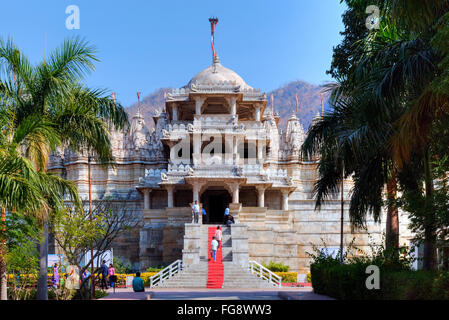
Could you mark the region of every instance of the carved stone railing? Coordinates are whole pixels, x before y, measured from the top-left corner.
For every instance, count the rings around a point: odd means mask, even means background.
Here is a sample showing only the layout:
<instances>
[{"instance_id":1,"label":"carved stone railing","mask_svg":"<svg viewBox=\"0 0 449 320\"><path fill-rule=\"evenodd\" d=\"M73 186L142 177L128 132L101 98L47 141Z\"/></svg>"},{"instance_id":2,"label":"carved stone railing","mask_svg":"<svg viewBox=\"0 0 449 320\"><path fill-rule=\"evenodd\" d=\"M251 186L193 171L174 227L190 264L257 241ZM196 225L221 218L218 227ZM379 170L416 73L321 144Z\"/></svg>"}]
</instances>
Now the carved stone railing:
<instances>
[{"instance_id":1,"label":"carved stone railing","mask_svg":"<svg viewBox=\"0 0 449 320\"><path fill-rule=\"evenodd\" d=\"M251 273L257 276L262 279L267 281L274 286L278 287L282 287L282 278L263 266L255 261L249 261L249 269Z\"/></svg>"},{"instance_id":2,"label":"carved stone railing","mask_svg":"<svg viewBox=\"0 0 449 320\"><path fill-rule=\"evenodd\" d=\"M203 132L206 130L232 131L235 129L239 129L237 122L237 116L233 116L229 114L208 114L204 115L195 115L193 123L195 130L200 130Z\"/></svg>"},{"instance_id":3,"label":"carved stone railing","mask_svg":"<svg viewBox=\"0 0 449 320\"><path fill-rule=\"evenodd\" d=\"M192 169L192 165L190 164L178 163L180 164L171 163L169 164L168 165L168 169L167 174L170 175L184 176L189 174L193 172Z\"/></svg>"},{"instance_id":4,"label":"carved stone railing","mask_svg":"<svg viewBox=\"0 0 449 320\"><path fill-rule=\"evenodd\" d=\"M150 278L150 288L153 288L157 286L162 284L164 281L169 279L183 270L183 265L182 260L177 260L171 264L151 277Z\"/></svg>"}]
</instances>

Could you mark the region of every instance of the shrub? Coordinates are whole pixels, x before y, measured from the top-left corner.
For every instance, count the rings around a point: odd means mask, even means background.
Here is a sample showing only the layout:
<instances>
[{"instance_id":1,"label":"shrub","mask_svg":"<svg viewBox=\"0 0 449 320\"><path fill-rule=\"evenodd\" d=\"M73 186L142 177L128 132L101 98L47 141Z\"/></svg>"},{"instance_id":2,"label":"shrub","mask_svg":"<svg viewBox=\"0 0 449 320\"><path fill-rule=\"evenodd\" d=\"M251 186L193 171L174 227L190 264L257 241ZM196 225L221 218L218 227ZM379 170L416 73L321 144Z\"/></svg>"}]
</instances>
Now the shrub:
<instances>
[{"instance_id":1,"label":"shrub","mask_svg":"<svg viewBox=\"0 0 449 320\"><path fill-rule=\"evenodd\" d=\"M311 273L309 272L308 271L306 278L306 282L308 283L312 283Z\"/></svg>"},{"instance_id":2,"label":"shrub","mask_svg":"<svg viewBox=\"0 0 449 320\"><path fill-rule=\"evenodd\" d=\"M275 274L282 277L282 282L287 283L297 283L297 272L275 272Z\"/></svg>"},{"instance_id":3,"label":"shrub","mask_svg":"<svg viewBox=\"0 0 449 320\"><path fill-rule=\"evenodd\" d=\"M146 269L146 272L156 272L156 273L164 269L165 267L161 265L161 266L154 267L150 267Z\"/></svg>"},{"instance_id":4,"label":"shrub","mask_svg":"<svg viewBox=\"0 0 449 320\"><path fill-rule=\"evenodd\" d=\"M262 264L263 266L273 272L288 272L289 270L289 266L287 265L282 264L281 262L277 263L276 263L272 261L271 260L269 264Z\"/></svg>"},{"instance_id":5,"label":"shrub","mask_svg":"<svg viewBox=\"0 0 449 320\"><path fill-rule=\"evenodd\" d=\"M344 264L340 264L338 260L331 257L324 258L320 256L311 266L311 279L314 292L330 296L337 299L352 300L418 300L441 299L449 299L449 273L438 273L426 271L415 271L396 265L390 260L387 262L380 259L358 258L348 259ZM368 276L365 272L368 265L378 265L380 272L380 289L367 290L366 286L366 280Z\"/></svg>"},{"instance_id":6,"label":"shrub","mask_svg":"<svg viewBox=\"0 0 449 320\"><path fill-rule=\"evenodd\" d=\"M131 265L130 263L125 263L122 259L114 257L113 259L113 263L114 267L116 273L120 273L124 274L129 273L131 273L135 270L132 270Z\"/></svg>"}]
</instances>

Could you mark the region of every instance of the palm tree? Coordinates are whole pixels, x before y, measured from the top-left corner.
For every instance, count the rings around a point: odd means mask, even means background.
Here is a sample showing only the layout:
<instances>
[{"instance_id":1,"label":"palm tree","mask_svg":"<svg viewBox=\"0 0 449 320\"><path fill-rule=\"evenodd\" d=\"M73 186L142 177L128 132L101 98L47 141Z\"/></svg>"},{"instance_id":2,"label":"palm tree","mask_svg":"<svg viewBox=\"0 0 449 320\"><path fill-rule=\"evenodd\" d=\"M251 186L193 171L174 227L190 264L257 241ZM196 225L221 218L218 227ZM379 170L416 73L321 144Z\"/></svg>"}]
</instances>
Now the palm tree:
<instances>
[{"instance_id":1,"label":"palm tree","mask_svg":"<svg viewBox=\"0 0 449 320\"><path fill-rule=\"evenodd\" d=\"M353 51L354 68L347 73L345 78L339 79L339 86L334 89L331 101L335 110L311 128L303 149L307 156L314 152L324 153L320 162L320 180L316 185L317 204L338 185L337 169L331 165L341 158L354 166L345 174L354 173L355 184L351 200L351 218L357 225L366 213L371 211L375 217L382 204L381 191L386 184L388 209L387 226L390 230L389 241L398 242L393 226L398 226L397 208L394 203L398 177L411 162L411 158L420 157L424 174L426 202L424 269L436 269L435 218L432 208L433 183L430 157L432 153L432 127L438 117L449 114L449 49L447 38L449 31L449 0L426 1L412 0L384 0L383 7L381 29L370 33Z\"/></svg>"},{"instance_id":2,"label":"palm tree","mask_svg":"<svg viewBox=\"0 0 449 320\"><path fill-rule=\"evenodd\" d=\"M380 30L362 41L357 42L354 47L354 55L357 59L353 69L345 78L338 79L338 83L329 85L328 90L332 92L329 103L333 106L333 110L312 125L303 146L303 152L306 158L318 153L322 155L318 166L320 177L315 186L316 204L318 209L323 200L333 193L337 192L342 178L340 173L344 163L345 177L352 175L354 181L349 212L351 223L354 227L365 227L367 213L371 213L375 221L380 221L380 215L383 204L387 205L387 227L386 248L393 249L399 246L399 220L396 202L397 177L398 169L393 161L390 146L390 139L395 132L394 123L402 113L403 109L400 99L391 100L387 104L381 97L377 96L375 84L383 80L373 71L381 66L378 60L378 50L398 38L397 30L390 24L384 24ZM383 194L386 187L387 193L387 202L383 198ZM395 250L390 251L395 254Z\"/></svg>"},{"instance_id":3,"label":"palm tree","mask_svg":"<svg viewBox=\"0 0 449 320\"><path fill-rule=\"evenodd\" d=\"M26 145L33 145L29 141L45 140L52 131L48 124L35 117L33 122L27 121L23 122L19 127L15 128L13 124L14 114L4 105L0 105L0 206L2 210L2 223L5 223L6 210L11 211L23 211L42 219L53 210L61 210L63 206L63 196L68 193L75 205L79 207L81 204L74 184L59 177L48 173L36 170L35 165L27 158L23 156L23 150ZM6 284L5 243L2 241L1 270L1 300L7 299ZM2 239L4 240L6 230L2 228Z\"/></svg>"},{"instance_id":4,"label":"palm tree","mask_svg":"<svg viewBox=\"0 0 449 320\"><path fill-rule=\"evenodd\" d=\"M71 40L67 40L46 59L34 67L11 41L0 41L0 63L4 70L5 77L0 79L0 93L5 101L13 106L15 129L38 118L48 124L46 134L30 140L23 141L23 155L30 159L38 172L45 172L50 152L55 151L57 147L69 148L75 151L86 151L92 153L96 153L100 163L107 165L113 160L110 146L109 133L110 129L122 129L128 121L124 108L105 95L105 90L93 90L83 86L81 82L86 74L95 69L93 63L98 60L95 56L95 49L79 37ZM40 247L41 263L37 295L37 299L47 299L47 267L46 262L48 243L44 240ZM46 239L47 219L42 219L44 239ZM57 201L50 204L58 205Z\"/></svg>"},{"instance_id":5,"label":"palm tree","mask_svg":"<svg viewBox=\"0 0 449 320\"><path fill-rule=\"evenodd\" d=\"M434 190L432 175L433 168L430 159L432 155L432 129L439 118L449 113L449 88L447 84L449 80L449 49L447 45L447 36L449 29L449 1L445 0L427 1L410 1L388 0L386 13L401 32L395 40L376 51L376 61L379 67L373 71L375 80L371 82L371 86L375 89L378 99L388 104L401 99L404 110L399 119L394 123L395 131L390 140L391 153L396 166L400 168L409 163L412 155L421 157L421 161L423 165L426 201L426 217L424 223L424 269L433 270L437 269L436 245L435 214L431 204Z\"/></svg>"}]
</instances>

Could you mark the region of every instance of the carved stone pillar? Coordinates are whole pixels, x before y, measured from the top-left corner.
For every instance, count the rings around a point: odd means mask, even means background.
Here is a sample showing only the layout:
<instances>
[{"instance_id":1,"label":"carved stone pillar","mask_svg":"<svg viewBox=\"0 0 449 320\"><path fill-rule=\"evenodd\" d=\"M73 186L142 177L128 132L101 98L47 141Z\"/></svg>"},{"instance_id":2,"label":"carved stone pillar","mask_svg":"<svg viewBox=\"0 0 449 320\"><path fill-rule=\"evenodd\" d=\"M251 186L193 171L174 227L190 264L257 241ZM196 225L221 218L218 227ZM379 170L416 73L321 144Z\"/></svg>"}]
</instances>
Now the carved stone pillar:
<instances>
[{"instance_id":1,"label":"carved stone pillar","mask_svg":"<svg viewBox=\"0 0 449 320\"><path fill-rule=\"evenodd\" d=\"M282 210L288 210L289 191L287 190L283 190L282 193Z\"/></svg>"},{"instance_id":2,"label":"carved stone pillar","mask_svg":"<svg viewBox=\"0 0 449 320\"><path fill-rule=\"evenodd\" d=\"M166 185L165 187L167 191L167 207L169 208L173 208L174 206L174 186L172 185Z\"/></svg>"},{"instance_id":3,"label":"carved stone pillar","mask_svg":"<svg viewBox=\"0 0 449 320\"><path fill-rule=\"evenodd\" d=\"M237 103L237 97L231 97L230 96L229 101L231 108L231 113L232 115L236 115L237 111L236 112L237 106L236 101Z\"/></svg>"},{"instance_id":4,"label":"carved stone pillar","mask_svg":"<svg viewBox=\"0 0 449 320\"><path fill-rule=\"evenodd\" d=\"M178 108L177 104L173 104L172 110L173 120L173 121L177 121L178 119Z\"/></svg>"},{"instance_id":5,"label":"carved stone pillar","mask_svg":"<svg viewBox=\"0 0 449 320\"><path fill-rule=\"evenodd\" d=\"M232 203L239 203L239 185L238 183L234 183L231 185L232 193Z\"/></svg>"},{"instance_id":6,"label":"carved stone pillar","mask_svg":"<svg viewBox=\"0 0 449 320\"><path fill-rule=\"evenodd\" d=\"M257 189L258 195L258 207L264 207L264 195L266 188L265 186L259 186L255 189Z\"/></svg>"},{"instance_id":7,"label":"carved stone pillar","mask_svg":"<svg viewBox=\"0 0 449 320\"><path fill-rule=\"evenodd\" d=\"M204 102L205 102L205 98L203 97L195 97L195 114L197 115L201 115L201 108Z\"/></svg>"},{"instance_id":8,"label":"carved stone pillar","mask_svg":"<svg viewBox=\"0 0 449 320\"><path fill-rule=\"evenodd\" d=\"M150 197L150 194L152 190L150 189L145 189L143 190L144 196L144 210L149 210L150 208L150 202L151 204L150 199L151 201Z\"/></svg>"},{"instance_id":9,"label":"carved stone pillar","mask_svg":"<svg viewBox=\"0 0 449 320\"><path fill-rule=\"evenodd\" d=\"M260 112L261 110L260 105L257 105L256 108L255 117L255 121L261 121L261 112Z\"/></svg>"},{"instance_id":10,"label":"carved stone pillar","mask_svg":"<svg viewBox=\"0 0 449 320\"><path fill-rule=\"evenodd\" d=\"M194 205L195 201L198 201L199 203L199 191L200 187L198 183L196 181L193 185L193 191L192 189L193 197L193 202L192 202Z\"/></svg>"},{"instance_id":11,"label":"carved stone pillar","mask_svg":"<svg viewBox=\"0 0 449 320\"><path fill-rule=\"evenodd\" d=\"M265 144L263 140L258 140L257 143L257 155L258 163L262 163L264 162L263 155L263 151Z\"/></svg>"},{"instance_id":12,"label":"carved stone pillar","mask_svg":"<svg viewBox=\"0 0 449 320\"><path fill-rule=\"evenodd\" d=\"M201 161L201 133L193 133L193 164L196 165L200 163Z\"/></svg>"}]
</instances>

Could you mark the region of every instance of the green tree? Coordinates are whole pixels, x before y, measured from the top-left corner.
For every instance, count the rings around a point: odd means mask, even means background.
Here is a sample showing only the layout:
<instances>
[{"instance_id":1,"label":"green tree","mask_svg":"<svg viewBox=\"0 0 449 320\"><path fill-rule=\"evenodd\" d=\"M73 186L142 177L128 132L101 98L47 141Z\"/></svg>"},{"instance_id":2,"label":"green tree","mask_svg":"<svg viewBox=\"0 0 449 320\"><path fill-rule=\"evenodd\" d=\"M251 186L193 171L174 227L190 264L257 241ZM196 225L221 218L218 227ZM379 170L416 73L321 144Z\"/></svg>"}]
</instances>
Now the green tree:
<instances>
[{"instance_id":1,"label":"green tree","mask_svg":"<svg viewBox=\"0 0 449 320\"><path fill-rule=\"evenodd\" d=\"M360 32L348 40L359 38L357 42L342 45L347 50L337 51L331 71L340 84L333 92L334 111L318 125L312 128L306 141L305 152L320 151L325 153L320 163L322 169L320 173L322 194L334 190L337 180L335 160L345 159L344 163L353 166L345 174L354 173L355 181L354 193L351 199L351 208L356 204L355 199L359 190L370 191L362 193L360 213L371 211L375 214L382 203L381 191L385 183L388 189L387 196L388 213L397 213L395 196L398 175L405 181L404 173L417 173L409 168L412 164L421 168L425 186L424 217L422 221L424 231L424 268L436 269L436 217L433 209L434 193L432 158L435 151L435 136L432 130L440 119L446 117L449 110L448 89L449 61L447 39L449 32L449 2L441 0L433 1L417 1L386 0L377 2L381 8L381 29L368 32L364 37ZM363 1L346 1L351 10L356 10ZM356 212L351 210L352 217L357 217ZM343 61L346 57L350 62L345 65ZM361 180L370 186L359 185ZM339 114L340 122L330 123L337 120Z\"/></svg>"},{"instance_id":2,"label":"green tree","mask_svg":"<svg viewBox=\"0 0 449 320\"><path fill-rule=\"evenodd\" d=\"M0 65L4 72L0 73L0 92L3 104L8 105L13 116L13 130L22 126L31 127L36 123L45 123L46 131L41 130L41 134L34 136L34 139L23 140L21 144L21 155L29 159L38 172L45 172L49 154L60 146L77 151L85 151L89 153L95 153L99 162L108 165L112 159L109 136L110 129L118 128L122 129L127 122L127 116L122 106L105 95L105 90L93 90L83 86L81 82L86 74L94 70L94 62L99 61L95 56L95 49L83 40L76 38L71 40L67 40L48 57L44 57L44 61L33 66L12 41L0 41ZM40 272L37 295L37 299L47 299L47 229L47 216L43 215L41 221L44 239L40 246ZM48 204L49 212L55 212L63 202L63 197L52 197ZM61 178L51 177L61 182Z\"/></svg>"}]
</instances>

